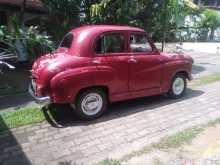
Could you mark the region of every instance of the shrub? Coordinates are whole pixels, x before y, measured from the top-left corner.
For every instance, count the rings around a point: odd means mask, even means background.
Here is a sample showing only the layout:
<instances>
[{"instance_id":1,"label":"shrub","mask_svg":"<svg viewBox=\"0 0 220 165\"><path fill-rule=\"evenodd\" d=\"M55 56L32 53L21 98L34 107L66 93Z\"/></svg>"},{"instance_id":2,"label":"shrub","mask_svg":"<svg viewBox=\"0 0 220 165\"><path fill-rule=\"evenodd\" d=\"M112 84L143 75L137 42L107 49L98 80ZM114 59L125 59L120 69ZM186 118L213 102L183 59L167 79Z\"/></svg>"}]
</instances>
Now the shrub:
<instances>
[{"instance_id":1,"label":"shrub","mask_svg":"<svg viewBox=\"0 0 220 165\"><path fill-rule=\"evenodd\" d=\"M8 54L15 55L18 57L18 61L24 61L31 60L37 57L42 53L46 53L53 50L54 49L54 45L50 38L51 37L44 33L40 33L37 26L31 26L27 27L19 25L15 18L11 18L11 24L12 26L10 28L5 26L0 26L0 41L1 45L5 45L0 47L0 51L4 53L1 54Z\"/></svg>"}]
</instances>

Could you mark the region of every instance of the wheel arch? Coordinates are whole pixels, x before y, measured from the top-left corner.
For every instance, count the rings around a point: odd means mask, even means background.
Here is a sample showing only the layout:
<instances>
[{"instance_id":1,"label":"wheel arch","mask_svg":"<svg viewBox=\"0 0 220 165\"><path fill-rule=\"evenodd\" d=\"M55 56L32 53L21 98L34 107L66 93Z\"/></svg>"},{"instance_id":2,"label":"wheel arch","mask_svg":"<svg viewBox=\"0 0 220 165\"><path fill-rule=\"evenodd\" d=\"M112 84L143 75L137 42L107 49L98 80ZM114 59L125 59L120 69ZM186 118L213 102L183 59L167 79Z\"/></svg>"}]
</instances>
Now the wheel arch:
<instances>
[{"instance_id":1,"label":"wheel arch","mask_svg":"<svg viewBox=\"0 0 220 165\"><path fill-rule=\"evenodd\" d=\"M181 71L177 71L173 76L172 79L177 75L179 74L184 75L188 80L192 79L190 77L190 73L189 75L188 71L184 70L179 70Z\"/></svg>"},{"instance_id":2,"label":"wheel arch","mask_svg":"<svg viewBox=\"0 0 220 165\"><path fill-rule=\"evenodd\" d=\"M108 103L109 101L109 88L107 86L101 85L94 85L96 86L91 86L80 89L77 93L74 99L74 102L76 102L82 92L83 93L85 91L95 89L99 89L103 91L104 92L105 92L107 99Z\"/></svg>"},{"instance_id":3,"label":"wheel arch","mask_svg":"<svg viewBox=\"0 0 220 165\"><path fill-rule=\"evenodd\" d=\"M178 69L174 72L170 71L171 72L170 74L168 70L168 73L164 74L166 75L165 78L166 76L165 80L167 80L163 82L162 89L164 93L167 93L169 90L172 82L176 75L181 74L185 76L188 80L191 80L190 74L189 71L188 71L185 69Z\"/></svg>"}]
</instances>

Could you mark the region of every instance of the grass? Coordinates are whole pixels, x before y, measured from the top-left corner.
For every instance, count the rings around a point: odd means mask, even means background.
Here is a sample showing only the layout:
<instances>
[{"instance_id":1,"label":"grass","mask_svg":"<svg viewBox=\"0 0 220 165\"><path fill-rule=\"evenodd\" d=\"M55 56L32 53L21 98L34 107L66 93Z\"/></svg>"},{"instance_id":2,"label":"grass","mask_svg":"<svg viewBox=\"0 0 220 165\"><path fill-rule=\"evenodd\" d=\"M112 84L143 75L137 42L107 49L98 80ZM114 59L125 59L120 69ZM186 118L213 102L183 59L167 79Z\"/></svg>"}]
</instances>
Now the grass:
<instances>
[{"instance_id":1,"label":"grass","mask_svg":"<svg viewBox=\"0 0 220 165\"><path fill-rule=\"evenodd\" d=\"M28 107L26 108L22 108L15 111L5 112L0 112L0 133L1 133L8 130L8 129L13 128L30 124L38 123L43 121L45 120L44 116L39 107Z\"/></svg>"},{"instance_id":2,"label":"grass","mask_svg":"<svg viewBox=\"0 0 220 165\"><path fill-rule=\"evenodd\" d=\"M105 159L107 160L104 160L98 164L102 165L121 165L121 163L119 161L111 159Z\"/></svg>"},{"instance_id":3,"label":"grass","mask_svg":"<svg viewBox=\"0 0 220 165\"><path fill-rule=\"evenodd\" d=\"M148 146L143 147L141 150L134 151L128 154L123 156L121 159L117 160L111 159L107 159L100 162L99 165L121 165L122 163L122 162L126 164L127 161L136 156L138 156L137 157L142 155L147 154L156 149L160 149L161 150L163 149L178 148L185 144L190 144L195 137L197 136L206 129L206 128L215 126L219 124L220 124L220 118L210 122L205 125L203 125L187 129L183 131L167 137L163 138L157 143L152 144Z\"/></svg>"},{"instance_id":4,"label":"grass","mask_svg":"<svg viewBox=\"0 0 220 165\"><path fill-rule=\"evenodd\" d=\"M204 130L202 127L195 127L193 128L187 129L183 131L173 135L163 138L157 143L153 143L152 145L146 146L142 149L137 151L134 151L122 157L119 162L125 162L129 160L133 157L138 156L140 156L144 154L150 153L152 150L157 149L164 149L173 148L177 148L185 144L189 144L196 136Z\"/></svg>"},{"instance_id":5,"label":"grass","mask_svg":"<svg viewBox=\"0 0 220 165\"><path fill-rule=\"evenodd\" d=\"M217 119L208 123L207 126L208 127L212 127L217 125L220 124L220 118Z\"/></svg>"},{"instance_id":6,"label":"grass","mask_svg":"<svg viewBox=\"0 0 220 165\"><path fill-rule=\"evenodd\" d=\"M220 81L220 73L216 73L211 75L205 76L194 80L189 84L193 87L196 86L200 86L213 83L219 81Z\"/></svg>"},{"instance_id":7,"label":"grass","mask_svg":"<svg viewBox=\"0 0 220 165\"><path fill-rule=\"evenodd\" d=\"M193 128L192 128L185 130L182 132L180 132L172 136L170 136L161 140L160 142L153 145L154 148L161 149L173 148L177 148L183 145L183 144L187 144L191 143L192 138L193 139L200 133L205 129L201 127L195 127Z\"/></svg>"}]
</instances>

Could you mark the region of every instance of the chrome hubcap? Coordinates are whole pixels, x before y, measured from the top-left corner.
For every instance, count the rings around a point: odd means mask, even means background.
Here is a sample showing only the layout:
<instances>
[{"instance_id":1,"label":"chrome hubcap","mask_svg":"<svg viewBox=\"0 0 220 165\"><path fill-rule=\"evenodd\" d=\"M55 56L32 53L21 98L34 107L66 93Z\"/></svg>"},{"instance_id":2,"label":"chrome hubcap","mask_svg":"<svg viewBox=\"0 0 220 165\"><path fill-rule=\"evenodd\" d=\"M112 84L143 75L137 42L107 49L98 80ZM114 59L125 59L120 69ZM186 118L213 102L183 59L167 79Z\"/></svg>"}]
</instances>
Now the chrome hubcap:
<instances>
[{"instance_id":1,"label":"chrome hubcap","mask_svg":"<svg viewBox=\"0 0 220 165\"><path fill-rule=\"evenodd\" d=\"M103 105L103 101L101 96L99 94L95 93L91 93L87 95L83 98L81 105L82 111L87 115L92 116L90 115L95 115L99 112L101 111Z\"/></svg>"},{"instance_id":2,"label":"chrome hubcap","mask_svg":"<svg viewBox=\"0 0 220 165\"><path fill-rule=\"evenodd\" d=\"M172 86L174 94L176 95L180 95L184 90L185 84L183 78L178 77L178 79L177 77L173 83L173 86Z\"/></svg>"}]
</instances>

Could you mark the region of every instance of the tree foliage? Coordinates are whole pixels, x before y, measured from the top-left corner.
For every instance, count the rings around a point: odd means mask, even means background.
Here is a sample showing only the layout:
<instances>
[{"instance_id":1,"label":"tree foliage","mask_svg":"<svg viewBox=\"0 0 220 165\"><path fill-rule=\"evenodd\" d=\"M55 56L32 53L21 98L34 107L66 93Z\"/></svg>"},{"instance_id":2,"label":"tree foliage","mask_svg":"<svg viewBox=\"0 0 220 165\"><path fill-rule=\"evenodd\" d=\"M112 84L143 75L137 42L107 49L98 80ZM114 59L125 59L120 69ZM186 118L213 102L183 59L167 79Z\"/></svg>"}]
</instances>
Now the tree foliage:
<instances>
[{"instance_id":1,"label":"tree foliage","mask_svg":"<svg viewBox=\"0 0 220 165\"><path fill-rule=\"evenodd\" d=\"M4 55L10 54L15 55L17 56L19 61L22 61L31 60L35 58L41 54L52 50L53 48L53 43L48 35L42 34L39 32L39 28L37 26L21 27L21 26L18 22L15 17L12 17L11 22L11 27L9 28L5 26L0 26L0 43L4 45L4 47L0 47L1 54Z\"/></svg>"},{"instance_id":2,"label":"tree foliage","mask_svg":"<svg viewBox=\"0 0 220 165\"><path fill-rule=\"evenodd\" d=\"M208 29L210 31L209 40L213 40L214 39L214 35L215 31L219 26L220 28L220 13L216 11L208 9L206 9L201 15L201 27Z\"/></svg>"},{"instance_id":3,"label":"tree foliage","mask_svg":"<svg viewBox=\"0 0 220 165\"><path fill-rule=\"evenodd\" d=\"M163 37L164 29L166 34L166 40L170 41L174 41L179 39L177 33L181 31L183 28L186 29L185 24L185 19L190 16L193 19L190 21L194 21L196 17L201 17L201 22L199 22L200 28L206 28L213 33L219 25L218 24L216 19L218 19L215 14L207 14L211 12L209 11L204 12L204 9L195 4L193 0L61 0L43 0L46 5L48 6L50 13L49 17L40 20L41 27L45 27L44 30L46 30L53 36L55 36L55 40L60 40L63 36L68 31L72 28L79 26L83 24L108 24L129 25L141 27L147 31L153 36L154 40L161 41ZM207 3L206 0L201 0L202 3ZM196 25L198 29L199 26Z\"/></svg>"},{"instance_id":4,"label":"tree foliage","mask_svg":"<svg viewBox=\"0 0 220 165\"><path fill-rule=\"evenodd\" d=\"M68 30L77 26L79 26L80 22L80 17L81 1L79 0L43 0L43 1L49 10L49 15L46 17L42 18L42 17L37 20L37 22L40 22L40 26L44 28L43 30L46 30L49 34L53 36L56 41L60 40L63 36Z\"/></svg>"},{"instance_id":5,"label":"tree foliage","mask_svg":"<svg viewBox=\"0 0 220 165\"><path fill-rule=\"evenodd\" d=\"M91 11L92 21L94 23L120 24L132 25L141 27L145 29L149 32L158 40L162 39L161 38L165 23L167 26L167 32L170 32L171 37L175 36L174 32L178 29L178 27L184 20L185 16L194 10L190 5L189 1L185 0L179 1L181 0L135 0L131 1L123 0L103 0L90 6Z\"/></svg>"}]
</instances>

